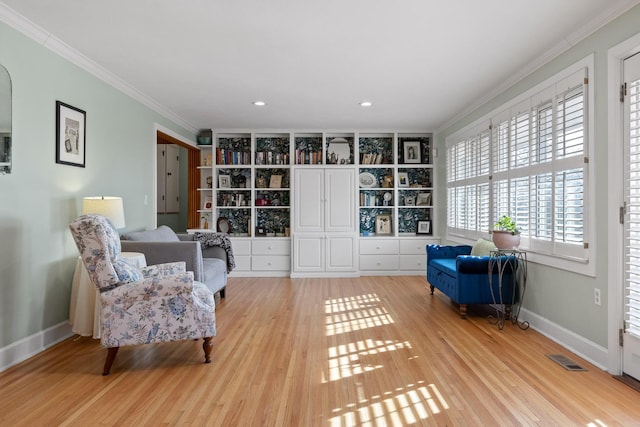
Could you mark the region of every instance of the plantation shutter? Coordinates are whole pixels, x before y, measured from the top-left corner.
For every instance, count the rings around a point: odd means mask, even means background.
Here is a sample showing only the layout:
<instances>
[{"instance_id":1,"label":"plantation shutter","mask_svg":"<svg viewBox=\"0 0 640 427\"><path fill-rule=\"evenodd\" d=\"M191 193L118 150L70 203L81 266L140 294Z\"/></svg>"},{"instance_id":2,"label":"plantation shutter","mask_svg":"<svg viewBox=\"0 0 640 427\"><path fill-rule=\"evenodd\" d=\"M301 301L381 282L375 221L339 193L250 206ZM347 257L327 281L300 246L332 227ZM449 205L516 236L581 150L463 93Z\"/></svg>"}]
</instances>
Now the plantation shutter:
<instances>
[{"instance_id":1,"label":"plantation shutter","mask_svg":"<svg viewBox=\"0 0 640 427\"><path fill-rule=\"evenodd\" d=\"M625 309L626 331L640 339L640 78L627 84L627 91L629 110L625 114L625 131L629 133L626 138L629 142L627 148L625 169L626 183L627 205L625 246L626 280L626 293ZM636 55L633 59L640 61L640 56Z\"/></svg>"}]
</instances>

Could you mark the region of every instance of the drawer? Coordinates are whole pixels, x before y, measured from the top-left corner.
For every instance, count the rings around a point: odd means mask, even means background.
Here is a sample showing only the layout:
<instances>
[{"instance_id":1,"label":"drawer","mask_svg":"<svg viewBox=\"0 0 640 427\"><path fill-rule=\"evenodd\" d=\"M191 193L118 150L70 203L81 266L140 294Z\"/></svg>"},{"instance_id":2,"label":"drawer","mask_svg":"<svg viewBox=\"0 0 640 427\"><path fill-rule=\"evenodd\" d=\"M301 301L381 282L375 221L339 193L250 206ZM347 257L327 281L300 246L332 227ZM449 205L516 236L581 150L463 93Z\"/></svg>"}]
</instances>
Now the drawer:
<instances>
[{"instance_id":1,"label":"drawer","mask_svg":"<svg viewBox=\"0 0 640 427\"><path fill-rule=\"evenodd\" d=\"M236 265L236 268L232 271L251 271L251 256L249 255L236 255L234 252L234 257Z\"/></svg>"},{"instance_id":2,"label":"drawer","mask_svg":"<svg viewBox=\"0 0 640 427\"><path fill-rule=\"evenodd\" d=\"M252 263L252 270L257 271L273 271L290 270L291 267L290 262L290 256L282 255L275 255L273 256L253 256Z\"/></svg>"},{"instance_id":3,"label":"drawer","mask_svg":"<svg viewBox=\"0 0 640 427\"><path fill-rule=\"evenodd\" d=\"M360 270L398 270L398 255L386 255L382 256L378 255L360 255Z\"/></svg>"},{"instance_id":4,"label":"drawer","mask_svg":"<svg viewBox=\"0 0 640 427\"><path fill-rule=\"evenodd\" d=\"M360 254L366 255L379 254L389 254L394 255L398 254L399 244L398 240L394 239L375 239L361 238L360 241Z\"/></svg>"},{"instance_id":5,"label":"drawer","mask_svg":"<svg viewBox=\"0 0 640 427\"><path fill-rule=\"evenodd\" d=\"M400 241L400 254L417 255L426 255L426 245L434 243L434 239L407 239Z\"/></svg>"},{"instance_id":6,"label":"drawer","mask_svg":"<svg viewBox=\"0 0 640 427\"><path fill-rule=\"evenodd\" d=\"M290 255L290 248L291 244L289 239L282 239L278 240L272 239L257 239L253 241L252 250L252 255Z\"/></svg>"},{"instance_id":7,"label":"drawer","mask_svg":"<svg viewBox=\"0 0 640 427\"><path fill-rule=\"evenodd\" d=\"M237 239L231 238L232 247L234 256L239 255L251 255L251 239Z\"/></svg>"},{"instance_id":8,"label":"drawer","mask_svg":"<svg viewBox=\"0 0 640 427\"><path fill-rule=\"evenodd\" d=\"M426 254L421 255L400 255L400 270L422 270L426 275Z\"/></svg>"}]
</instances>

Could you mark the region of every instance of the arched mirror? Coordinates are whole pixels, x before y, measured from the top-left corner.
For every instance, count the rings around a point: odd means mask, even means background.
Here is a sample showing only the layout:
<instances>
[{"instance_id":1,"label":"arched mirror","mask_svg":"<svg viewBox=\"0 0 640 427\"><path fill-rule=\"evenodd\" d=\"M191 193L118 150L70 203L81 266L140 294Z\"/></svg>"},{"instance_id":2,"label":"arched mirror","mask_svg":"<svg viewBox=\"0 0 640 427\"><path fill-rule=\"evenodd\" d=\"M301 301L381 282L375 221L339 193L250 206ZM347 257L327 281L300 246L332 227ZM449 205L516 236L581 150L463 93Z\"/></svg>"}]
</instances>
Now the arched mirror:
<instances>
[{"instance_id":1,"label":"arched mirror","mask_svg":"<svg viewBox=\"0 0 640 427\"><path fill-rule=\"evenodd\" d=\"M0 64L0 174L11 173L12 141L12 92L10 75L6 69Z\"/></svg>"}]
</instances>

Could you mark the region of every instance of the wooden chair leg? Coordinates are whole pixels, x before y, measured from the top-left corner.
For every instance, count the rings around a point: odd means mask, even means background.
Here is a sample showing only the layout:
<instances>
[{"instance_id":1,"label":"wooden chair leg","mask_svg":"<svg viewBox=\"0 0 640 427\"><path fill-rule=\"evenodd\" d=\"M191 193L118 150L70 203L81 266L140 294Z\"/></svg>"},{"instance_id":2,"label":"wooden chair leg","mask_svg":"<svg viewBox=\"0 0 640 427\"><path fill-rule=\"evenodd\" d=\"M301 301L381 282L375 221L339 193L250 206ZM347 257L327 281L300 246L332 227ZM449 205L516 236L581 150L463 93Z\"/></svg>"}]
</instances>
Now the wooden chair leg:
<instances>
[{"instance_id":1,"label":"wooden chair leg","mask_svg":"<svg viewBox=\"0 0 640 427\"><path fill-rule=\"evenodd\" d=\"M434 291L435 287L432 285L430 285L430 294L433 295L434 295Z\"/></svg>"},{"instance_id":2,"label":"wooden chair leg","mask_svg":"<svg viewBox=\"0 0 640 427\"><path fill-rule=\"evenodd\" d=\"M212 338L213 337L205 337L204 340L203 344L203 348L205 355L205 363L211 363L211 359L210 355L213 347Z\"/></svg>"},{"instance_id":3,"label":"wooden chair leg","mask_svg":"<svg viewBox=\"0 0 640 427\"><path fill-rule=\"evenodd\" d=\"M104 366L102 375L105 376L110 374L110 370L113 363L115 359L119 349L119 347L112 347L107 349L107 354Z\"/></svg>"},{"instance_id":4,"label":"wooden chair leg","mask_svg":"<svg viewBox=\"0 0 640 427\"><path fill-rule=\"evenodd\" d=\"M226 288L222 288L219 292L220 293L220 297L223 298L225 298L225 294Z\"/></svg>"}]
</instances>

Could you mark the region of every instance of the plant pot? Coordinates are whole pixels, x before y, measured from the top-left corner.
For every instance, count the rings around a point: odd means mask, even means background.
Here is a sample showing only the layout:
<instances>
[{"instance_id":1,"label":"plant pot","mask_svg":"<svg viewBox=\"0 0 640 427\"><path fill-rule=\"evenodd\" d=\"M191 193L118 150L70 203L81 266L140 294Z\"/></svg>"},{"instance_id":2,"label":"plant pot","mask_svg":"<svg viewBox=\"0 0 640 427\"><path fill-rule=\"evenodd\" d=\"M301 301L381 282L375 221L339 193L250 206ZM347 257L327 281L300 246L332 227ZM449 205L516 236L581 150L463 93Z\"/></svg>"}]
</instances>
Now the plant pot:
<instances>
[{"instance_id":1,"label":"plant pot","mask_svg":"<svg viewBox=\"0 0 640 427\"><path fill-rule=\"evenodd\" d=\"M517 249L520 243L520 234L515 234L509 231L493 230L492 233L492 239L495 245L499 249Z\"/></svg>"}]
</instances>

